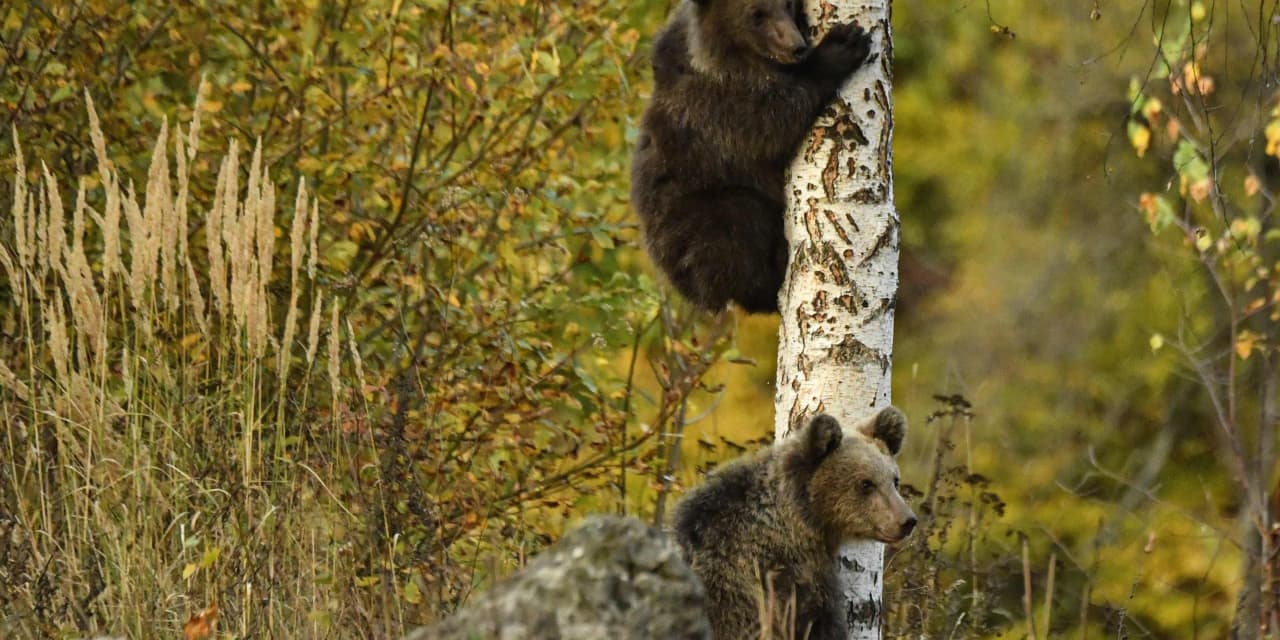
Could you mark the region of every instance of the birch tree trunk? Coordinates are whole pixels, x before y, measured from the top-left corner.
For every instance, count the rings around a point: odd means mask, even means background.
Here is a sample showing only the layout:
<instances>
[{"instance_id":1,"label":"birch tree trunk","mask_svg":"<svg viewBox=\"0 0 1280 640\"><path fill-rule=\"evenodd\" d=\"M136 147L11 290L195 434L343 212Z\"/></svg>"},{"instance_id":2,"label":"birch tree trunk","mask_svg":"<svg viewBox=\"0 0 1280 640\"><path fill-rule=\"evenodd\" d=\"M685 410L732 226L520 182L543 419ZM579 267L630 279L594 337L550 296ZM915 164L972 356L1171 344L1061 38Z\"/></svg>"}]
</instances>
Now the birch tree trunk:
<instances>
[{"instance_id":1,"label":"birch tree trunk","mask_svg":"<svg viewBox=\"0 0 1280 640\"><path fill-rule=\"evenodd\" d=\"M805 0L810 23L822 32L831 24L855 22L873 34L872 58L847 81L834 105L819 121L790 168L785 228L791 249L788 273L780 297L781 319L778 356L775 431L779 439L817 413L827 413L847 424L889 403L894 310L898 285L899 221L894 207L892 182L891 37L889 0ZM851 639L880 639L883 544L863 541L840 550L839 569Z\"/></svg>"}]
</instances>

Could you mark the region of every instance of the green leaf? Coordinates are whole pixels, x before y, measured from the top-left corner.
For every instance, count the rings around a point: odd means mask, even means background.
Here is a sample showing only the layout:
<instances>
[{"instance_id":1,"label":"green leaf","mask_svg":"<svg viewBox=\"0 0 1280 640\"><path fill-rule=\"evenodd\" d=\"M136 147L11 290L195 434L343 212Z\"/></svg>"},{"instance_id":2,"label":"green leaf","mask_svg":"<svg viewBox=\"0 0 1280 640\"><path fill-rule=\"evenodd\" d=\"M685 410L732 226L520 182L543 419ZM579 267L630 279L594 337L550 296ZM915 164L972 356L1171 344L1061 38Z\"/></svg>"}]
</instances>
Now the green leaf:
<instances>
[{"instance_id":1,"label":"green leaf","mask_svg":"<svg viewBox=\"0 0 1280 640\"><path fill-rule=\"evenodd\" d=\"M1194 183L1209 177L1209 166L1202 158L1194 145L1185 139L1181 139L1174 153L1173 162L1176 171L1190 182Z\"/></svg>"},{"instance_id":2,"label":"green leaf","mask_svg":"<svg viewBox=\"0 0 1280 640\"><path fill-rule=\"evenodd\" d=\"M613 249L615 246L612 236L605 231L600 229L593 229L591 233L593 239L597 244L606 249Z\"/></svg>"}]
</instances>

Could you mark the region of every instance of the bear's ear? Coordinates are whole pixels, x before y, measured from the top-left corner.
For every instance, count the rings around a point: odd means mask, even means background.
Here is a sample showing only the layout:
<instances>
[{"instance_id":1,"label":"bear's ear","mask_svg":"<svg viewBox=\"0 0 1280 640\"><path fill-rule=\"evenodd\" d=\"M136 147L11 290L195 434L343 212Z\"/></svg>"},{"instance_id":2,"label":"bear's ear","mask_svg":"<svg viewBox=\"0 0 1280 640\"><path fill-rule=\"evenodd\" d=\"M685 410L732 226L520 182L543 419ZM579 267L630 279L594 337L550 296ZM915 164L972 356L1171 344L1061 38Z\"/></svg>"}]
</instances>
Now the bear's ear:
<instances>
[{"instance_id":1,"label":"bear's ear","mask_svg":"<svg viewBox=\"0 0 1280 640\"><path fill-rule=\"evenodd\" d=\"M907 422L905 415L896 407L890 406L883 409L859 427L859 431L865 435L883 442L891 455L896 456L899 452L906 434Z\"/></svg>"},{"instance_id":2,"label":"bear's ear","mask_svg":"<svg viewBox=\"0 0 1280 640\"><path fill-rule=\"evenodd\" d=\"M806 448L809 460L814 463L819 462L836 450L840 445L843 439L843 431L836 419L831 416L823 414L816 417L809 424L805 434Z\"/></svg>"}]
</instances>

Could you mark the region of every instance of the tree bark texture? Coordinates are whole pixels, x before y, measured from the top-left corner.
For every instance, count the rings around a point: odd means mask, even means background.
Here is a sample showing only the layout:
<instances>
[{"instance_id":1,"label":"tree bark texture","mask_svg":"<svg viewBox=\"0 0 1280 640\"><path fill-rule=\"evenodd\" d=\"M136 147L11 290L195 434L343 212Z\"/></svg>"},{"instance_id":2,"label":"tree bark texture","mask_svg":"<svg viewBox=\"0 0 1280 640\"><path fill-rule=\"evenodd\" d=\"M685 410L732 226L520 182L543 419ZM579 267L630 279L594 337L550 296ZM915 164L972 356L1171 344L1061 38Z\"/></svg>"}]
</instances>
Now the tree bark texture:
<instances>
[{"instance_id":1,"label":"tree bark texture","mask_svg":"<svg viewBox=\"0 0 1280 640\"><path fill-rule=\"evenodd\" d=\"M855 22L873 34L872 58L846 82L835 102L820 119L791 166L787 191L786 231L791 250L788 273L780 295L781 319L778 356L775 431L779 439L818 413L827 413L848 424L889 403L894 311L898 289L899 221L893 201L890 0L805 0L810 22L819 33L832 24ZM841 549L839 563L851 639L880 639L883 545L876 542L860 542Z\"/></svg>"}]
</instances>

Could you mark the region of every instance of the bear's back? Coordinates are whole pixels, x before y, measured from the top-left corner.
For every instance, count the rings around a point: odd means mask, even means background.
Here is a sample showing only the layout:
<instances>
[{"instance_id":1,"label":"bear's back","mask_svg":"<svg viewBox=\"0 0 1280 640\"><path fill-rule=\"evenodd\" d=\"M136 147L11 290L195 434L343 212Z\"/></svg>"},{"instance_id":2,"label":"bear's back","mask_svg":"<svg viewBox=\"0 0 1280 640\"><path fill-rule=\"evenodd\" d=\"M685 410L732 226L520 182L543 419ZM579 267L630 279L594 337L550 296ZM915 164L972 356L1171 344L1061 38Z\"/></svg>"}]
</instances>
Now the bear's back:
<instances>
[{"instance_id":1,"label":"bear's back","mask_svg":"<svg viewBox=\"0 0 1280 640\"><path fill-rule=\"evenodd\" d=\"M753 457L732 462L713 473L702 485L690 491L678 505L674 524L679 544L686 553L708 550L723 543L726 538L739 537L753 520L768 489L764 481L765 463L759 458Z\"/></svg>"}]
</instances>

